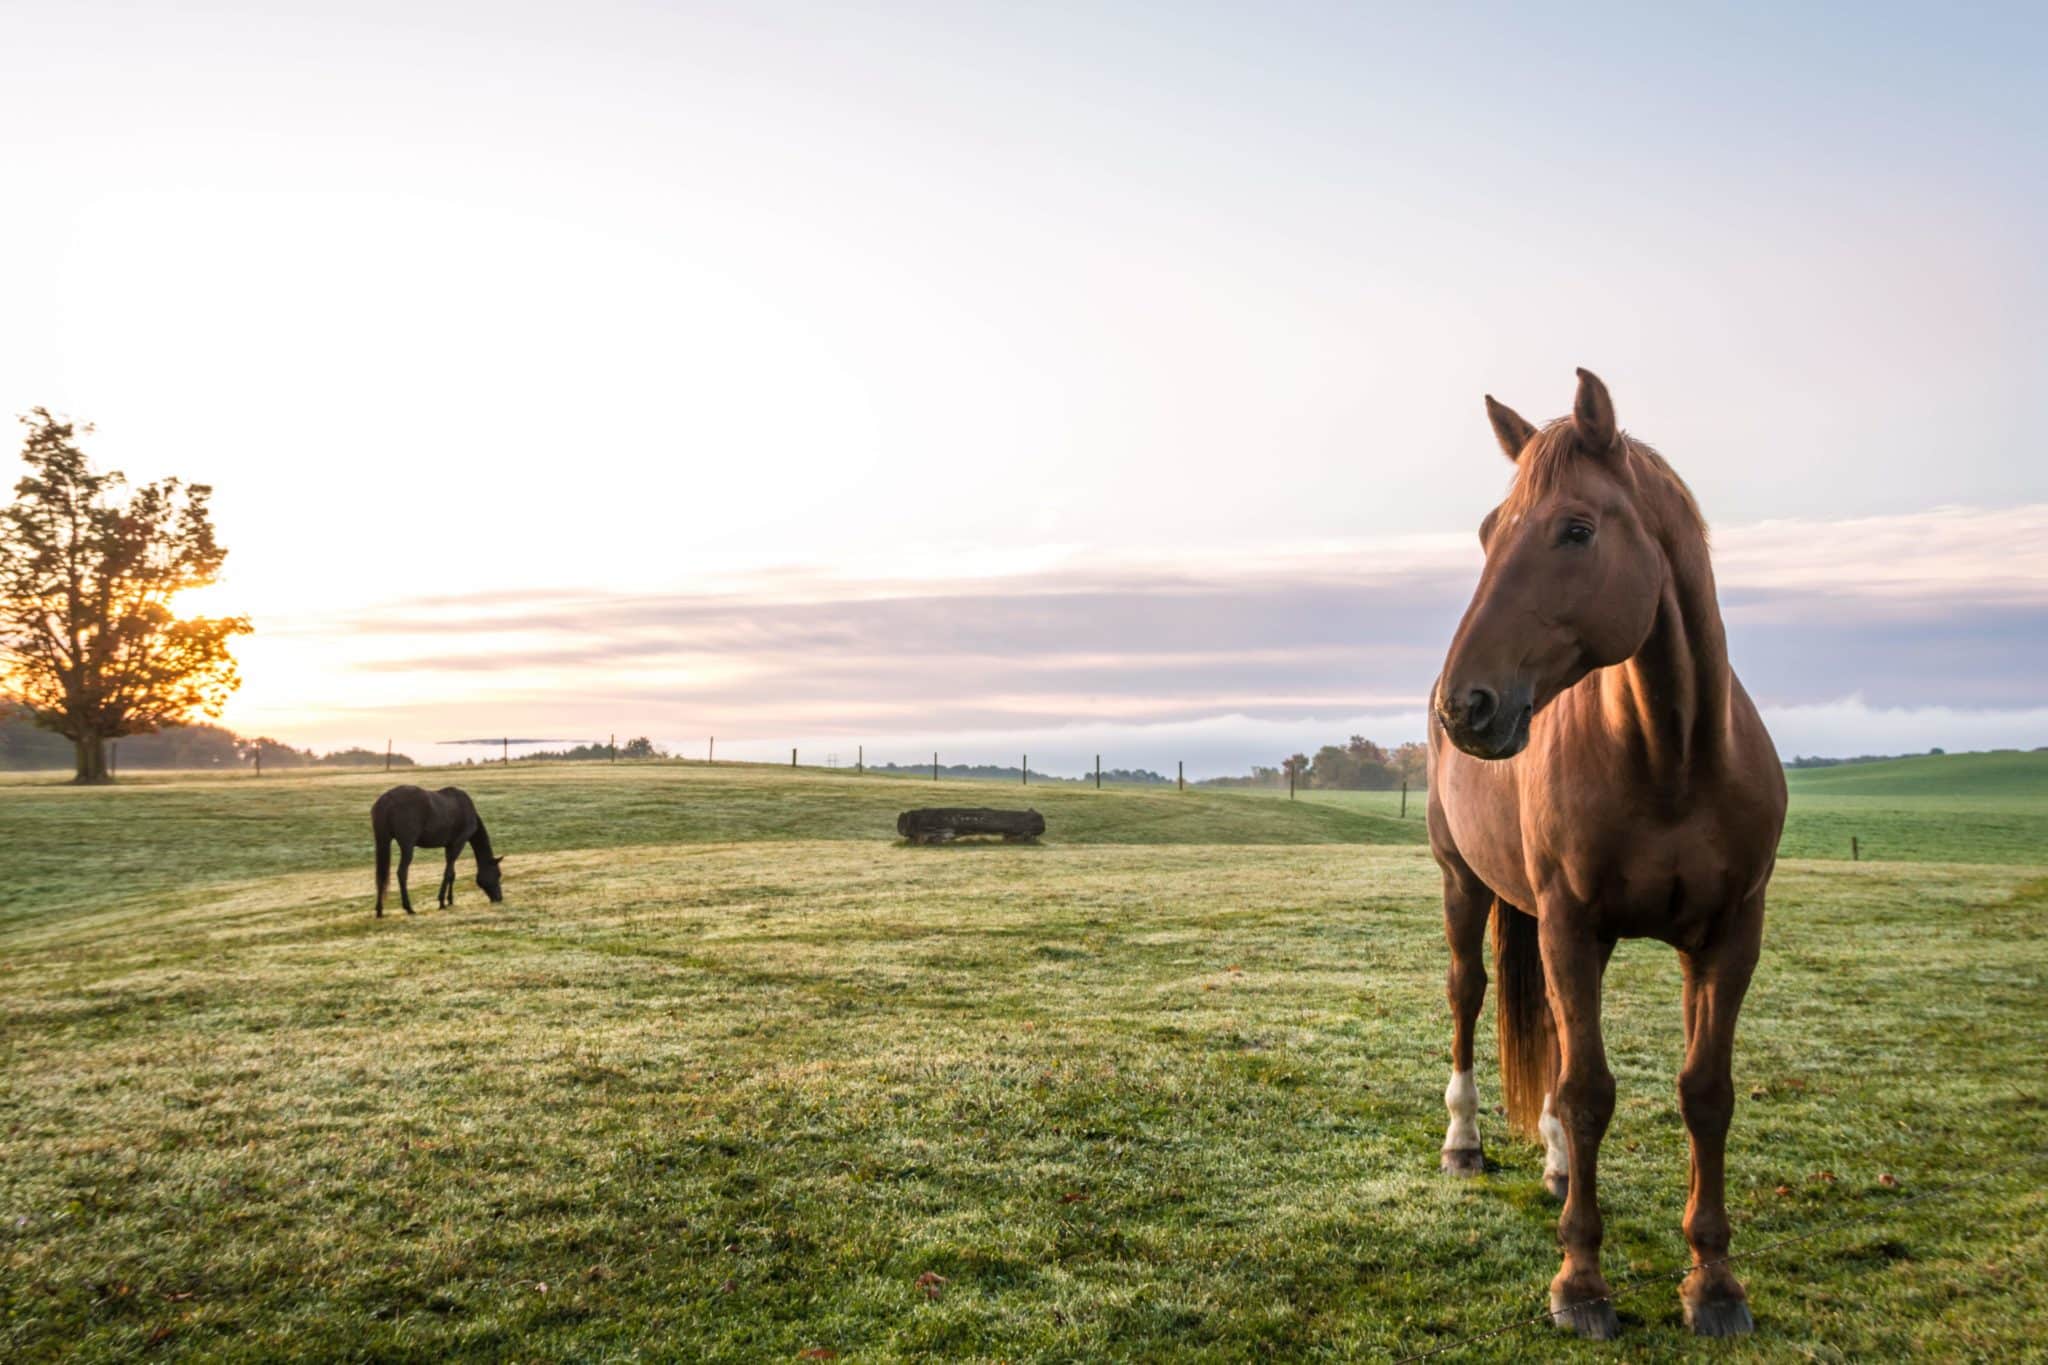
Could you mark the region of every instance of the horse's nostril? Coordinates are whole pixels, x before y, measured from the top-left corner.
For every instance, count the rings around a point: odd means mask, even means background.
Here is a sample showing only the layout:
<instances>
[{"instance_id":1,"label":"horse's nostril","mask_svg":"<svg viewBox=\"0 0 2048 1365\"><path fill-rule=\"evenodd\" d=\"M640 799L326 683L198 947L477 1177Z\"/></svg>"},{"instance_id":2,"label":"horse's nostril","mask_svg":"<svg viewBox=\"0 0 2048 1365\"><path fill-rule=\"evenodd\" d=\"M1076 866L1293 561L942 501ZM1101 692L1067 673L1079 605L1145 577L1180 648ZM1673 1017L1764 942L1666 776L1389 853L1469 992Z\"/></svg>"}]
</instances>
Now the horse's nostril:
<instances>
[{"instance_id":1,"label":"horse's nostril","mask_svg":"<svg viewBox=\"0 0 2048 1365\"><path fill-rule=\"evenodd\" d=\"M1470 727L1483 728L1493 718L1498 706L1498 697L1493 691L1483 688L1473 688L1466 694L1464 720Z\"/></svg>"}]
</instances>

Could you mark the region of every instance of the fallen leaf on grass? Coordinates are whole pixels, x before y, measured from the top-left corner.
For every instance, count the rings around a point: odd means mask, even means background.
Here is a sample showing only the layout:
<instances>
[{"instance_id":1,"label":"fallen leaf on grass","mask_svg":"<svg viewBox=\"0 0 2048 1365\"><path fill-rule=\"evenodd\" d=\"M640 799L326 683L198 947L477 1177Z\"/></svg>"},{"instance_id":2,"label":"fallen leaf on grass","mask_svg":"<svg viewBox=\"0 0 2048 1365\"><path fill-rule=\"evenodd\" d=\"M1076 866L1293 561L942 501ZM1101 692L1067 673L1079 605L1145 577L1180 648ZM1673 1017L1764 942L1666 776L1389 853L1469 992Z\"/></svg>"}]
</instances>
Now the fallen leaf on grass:
<instances>
[{"instance_id":1,"label":"fallen leaf on grass","mask_svg":"<svg viewBox=\"0 0 2048 1365\"><path fill-rule=\"evenodd\" d=\"M938 1301L944 1292L943 1287L949 1282L947 1278L932 1271L926 1271L919 1276L915 1283L925 1294L929 1301Z\"/></svg>"},{"instance_id":2,"label":"fallen leaf on grass","mask_svg":"<svg viewBox=\"0 0 2048 1365\"><path fill-rule=\"evenodd\" d=\"M1823 1170L1816 1173L1813 1178L1828 1183L1834 1183L1837 1179L1836 1175L1830 1170Z\"/></svg>"},{"instance_id":3,"label":"fallen leaf on grass","mask_svg":"<svg viewBox=\"0 0 2048 1365\"><path fill-rule=\"evenodd\" d=\"M1061 1195L1061 1203L1066 1204L1073 1204L1087 1201L1088 1197L1085 1193L1077 1192L1068 1192Z\"/></svg>"},{"instance_id":4,"label":"fallen leaf on grass","mask_svg":"<svg viewBox=\"0 0 2048 1365\"><path fill-rule=\"evenodd\" d=\"M837 1358L838 1352L831 1348L816 1347L818 1348L808 1348L800 1352L797 1358L807 1360L828 1360Z\"/></svg>"},{"instance_id":5,"label":"fallen leaf on grass","mask_svg":"<svg viewBox=\"0 0 2048 1365\"><path fill-rule=\"evenodd\" d=\"M1793 1192L1790 1186L1785 1184L1780 1184L1775 1188L1775 1193L1780 1197L1789 1197Z\"/></svg>"},{"instance_id":6,"label":"fallen leaf on grass","mask_svg":"<svg viewBox=\"0 0 2048 1365\"><path fill-rule=\"evenodd\" d=\"M1878 1177L1879 1184L1887 1188L1897 1188L1901 1185L1896 1177L1889 1173L1881 1173Z\"/></svg>"}]
</instances>

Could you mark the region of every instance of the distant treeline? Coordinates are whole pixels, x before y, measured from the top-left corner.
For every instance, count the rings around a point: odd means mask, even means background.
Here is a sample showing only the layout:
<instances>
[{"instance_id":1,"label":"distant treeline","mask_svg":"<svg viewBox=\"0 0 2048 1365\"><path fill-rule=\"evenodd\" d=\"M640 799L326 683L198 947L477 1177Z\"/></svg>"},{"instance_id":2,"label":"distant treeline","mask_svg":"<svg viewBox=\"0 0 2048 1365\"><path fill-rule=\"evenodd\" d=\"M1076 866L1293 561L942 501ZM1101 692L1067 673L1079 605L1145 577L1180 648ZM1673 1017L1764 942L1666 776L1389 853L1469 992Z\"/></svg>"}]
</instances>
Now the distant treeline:
<instances>
[{"instance_id":1,"label":"distant treeline","mask_svg":"<svg viewBox=\"0 0 2048 1365\"><path fill-rule=\"evenodd\" d=\"M1000 780L1022 783L1024 770L1018 765L983 765L953 764L939 766L937 772L941 778ZM1170 785L1175 780L1150 770L1114 769L1104 768L1100 776L1105 784ZM934 769L931 763L904 765L893 763L874 764L866 764L867 772L883 774L932 777ZM1093 783L1096 777L1093 768L1081 777L1061 777L1032 768L1029 775L1032 782L1055 783Z\"/></svg>"},{"instance_id":2,"label":"distant treeline","mask_svg":"<svg viewBox=\"0 0 2048 1365\"><path fill-rule=\"evenodd\" d=\"M165 728L157 733L127 736L112 742L117 770L208 769L235 769L260 763L265 768L384 766L386 754L357 747L322 754L297 749L267 737L245 738L217 725L197 724ZM0 702L0 770L70 769L74 763L74 749L70 740L35 726L24 709L15 703ZM389 757L392 767L412 766L415 760L396 752Z\"/></svg>"},{"instance_id":3,"label":"distant treeline","mask_svg":"<svg viewBox=\"0 0 2048 1365\"><path fill-rule=\"evenodd\" d=\"M1862 755L1850 757L1796 756L1784 765L1787 769L1806 769L1889 761L1899 758L1922 756L1915 754L1893 755ZM1928 755L1936 756L1944 755L1946 751L1939 746L1926 751Z\"/></svg>"},{"instance_id":4,"label":"distant treeline","mask_svg":"<svg viewBox=\"0 0 2048 1365\"><path fill-rule=\"evenodd\" d=\"M519 761L602 761L612 758L612 750L609 744L593 743L575 746L565 749L528 752L518 755ZM643 736L633 738L617 746L617 757L621 759L665 759L671 756L666 749L653 743L650 738Z\"/></svg>"},{"instance_id":5,"label":"distant treeline","mask_svg":"<svg viewBox=\"0 0 2048 1365\"><path fill-rule=\"evenodd\" d=\"M1343 745L1325 745L1312 757L1297 753L1276 767L1254 766L1248 776L1206 779L1203 785L1226 787L1286 787L1292 772L1297 785L1312 789L1341 790L1393 790L1405 785L1419 791L1426 782L1427 750L1421 742L1404 743L1390 750L1356 734Z\"/></svg>"}]
</instances>

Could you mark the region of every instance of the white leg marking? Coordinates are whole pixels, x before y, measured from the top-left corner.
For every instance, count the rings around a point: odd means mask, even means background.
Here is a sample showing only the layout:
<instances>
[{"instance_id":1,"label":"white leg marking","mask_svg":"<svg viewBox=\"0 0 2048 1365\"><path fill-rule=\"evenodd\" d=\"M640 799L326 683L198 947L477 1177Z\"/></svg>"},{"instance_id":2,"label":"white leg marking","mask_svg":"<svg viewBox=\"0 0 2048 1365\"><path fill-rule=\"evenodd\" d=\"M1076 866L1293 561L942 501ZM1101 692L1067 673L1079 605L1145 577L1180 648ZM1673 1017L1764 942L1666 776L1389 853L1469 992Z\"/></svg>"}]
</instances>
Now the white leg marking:
<instances>
[{"instance_id":1,"label":"white leg marking","mask_svg":"<svg viewBox=\"0 0 2048 1365\"><path fill-rule=\"evenodd\" d=\"M1554 1110L1552 1096L1546 1095L1538 1127L1546 1147L1544 1174L1547 1178L1552 1175L1563 1176L1568 1175L1568 1163L1564 1129Z\"/></svg>"},{"instance_id":2,"label":"white leg marking","mask_svg":"<svg viewBox=\"0 0 2048 1365\"><path fill-rule=\"evenodd\" d=\"M1450 1119L1443 1147L1445 1151L1478 1150L1482 1145L1476 1123L1477 1093L1472 1071L1453 1071L1444 1096Z\"/></svg>"}]
</instances>

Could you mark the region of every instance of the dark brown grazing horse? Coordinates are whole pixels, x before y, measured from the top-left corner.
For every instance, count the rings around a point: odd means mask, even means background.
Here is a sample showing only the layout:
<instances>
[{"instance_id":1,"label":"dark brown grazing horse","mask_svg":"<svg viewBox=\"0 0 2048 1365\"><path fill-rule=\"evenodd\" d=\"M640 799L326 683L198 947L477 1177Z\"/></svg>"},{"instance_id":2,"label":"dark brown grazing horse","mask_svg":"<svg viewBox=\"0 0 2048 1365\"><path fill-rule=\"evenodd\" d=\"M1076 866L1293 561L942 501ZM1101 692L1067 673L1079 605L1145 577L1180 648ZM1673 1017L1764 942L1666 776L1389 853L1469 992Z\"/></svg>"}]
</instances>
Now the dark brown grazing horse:
<instances>
[{"instance_id":1,"label":"dark brown grazing horse","mask_svg":"<svg viewBox=\"0 0 2048 1365\"><path fill-rule=\"evenodd\" d=\"M476 882L494 904L502 901L501 858L493 856L489 836L470 796L460 788L450 787L431 792L410 784L390 788L373 803L372 815L377 887L376 917L382 917L390 869L390 844L396 839L401 851L398 873L402 907L408 915L414 913L409 897L408 874L415 846L446 849L446 864L437 897L437 908L453 904L456 862L464 845L472 846L477 867Z\"/></svg>"},{"instance_id":2,"label":"dark brown grazing horse","mask_svg":"<svg viewBox=\"0 0 2048 1365\"><path fill-rule=\"evenodd\" d=\"M1546 1144L1545 1185L1565 1202L1559 1226L1564 1265L1551 1284L1551 1310L1559 1326L1603 1340L1618 1329L1599 1259L1602 1230L1596 1183L1597 1153L1615 1104L1600 1028L1602 975L1618 938L1643 936L1672 944L1682 957L1685 1054L1676 1089L1691 1143L1691 1184L1683 1225L1694 1263L1679 1291L1687 1323L1701 1336L1737 1335L1753 1328L1744 1288L1727 1267L1730 1231L1724 1203L1724 1144L1734 1106L1731 1059L1737 1015L1754 968L1787 795L1781 767L1758 713L1729 667L1703 521L1688 490L1655 451L1618 430L1608 389L1583 369L1572 415L1539 429L1488 396L1491 425L1517 472L1509 495L1480 525L1486 563L1432 696L1428 830L1443 879L1454 1049L1442 1167L1464 1175L1482 1170L1472 1038L1487 983L1481 945L1491 911L1499 988L1498 1021L1503 1087L1510 1123Z\"/></svg>"}]
</instances>

